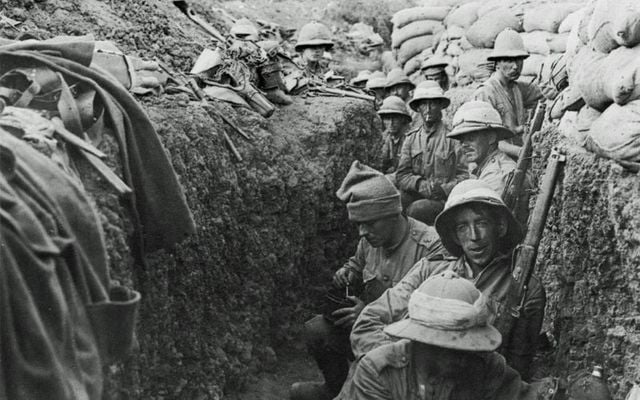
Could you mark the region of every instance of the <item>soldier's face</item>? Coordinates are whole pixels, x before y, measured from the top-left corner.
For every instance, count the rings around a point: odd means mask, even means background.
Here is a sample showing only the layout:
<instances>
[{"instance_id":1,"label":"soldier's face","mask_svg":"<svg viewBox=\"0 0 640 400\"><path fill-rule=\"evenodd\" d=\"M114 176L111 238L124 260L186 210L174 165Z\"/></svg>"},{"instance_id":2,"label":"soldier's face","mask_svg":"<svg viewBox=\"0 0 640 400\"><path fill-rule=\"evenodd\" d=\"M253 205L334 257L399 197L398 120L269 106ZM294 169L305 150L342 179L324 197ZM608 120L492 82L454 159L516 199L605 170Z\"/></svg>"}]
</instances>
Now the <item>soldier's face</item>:
<instances>
[{"instance_id":1,"label":"soldier's face","mask_svg":"<svg viewBox=\"0 0 640 400\"><path fill-rule=\"evenodd\" d=\"M407 123L407 118L402 115L398 114L386 114L382 116L382 120L387 131L394 136L400 133Z\"/></svg>"},{"instance_id":2,"label":"soldier's face","mask_svg":"<svg viewBox=\"0 0 640 400\"><path fill-rule=\"evenodd\" d=\"M473 266L479 268L483 268L489 264L493 258L497 255L499 247L499 242L506 233L507 227L506 221L490 212L488 205L472 204L461 206L455 214L453 220L454 224L453 229L456 244L461 246L468 262Z\"/></svg>"},{"instance_id":3,"label":"soldier's face","mask_svg":"<svg viewBox=\"0 0 640 400\"><path fill-rule=\"evenodd\" d=\"M503 59L498 59L496 62L496 70L502 71L502 74L512 81L516 81L520 76L523 66L524 58L505 58Z\"/></svg>"},{"instance_id":4,"label":"soldier's face","mask_svg":"<svg viewBox=\"0 0 640 400\"><path fill-rule=\"evenodd\" d=\"M437 82L440 87L444 90L448 90L446 79L446 72L442 69L431 68L424 70L424 76L426 81L433 81Z\"/></svg>"},{"instance_id":5,"label":"soldier's face","mask_svg":"<svg viewBox=\"0 0 640 400\"><path fill-rule=\"evenodd\" d=\"M472 358L477 357L476 352L449 349L413 341L412 345L419 357L428 359L428 368L430 373L443 377L454 377L459 376L461 372L468 368Z\"/></svg>"},{"instance_id":6,"label":"soldier's face","mask_svg":"<svg viewBox=\"0 0 640 400\"><path fill-rule=\"evenodd\" d=\"M406 84L397 84L388 89L389 95L393 95L399 97L403 100L406 101L409 97L410 99L411 90L411 86Z\"/></svg>"},{"instance_id":7,"label":"soldier's face","mask_svg":"<svg viewBox=\"0 0 640 400\"><path fill-rule=\"evenodd\" d=\"M494 132L480 131L468 133L463 135L460 140L468 162L472 162L479 164L483 162L490 153L492 149L492 145L496 143L497 137Z\"/></svg>"},{"instance_id":8,"label":"soldier's face","mask_svg":"<svg viewBox=\"0 0 640 400\"><path fill-rule=\"evenodd\" d=\"M393 225L395 224L398 217L396 216L392 216L383 218L364 222L358 222L357 224L360 237L364 237L372 247L390 247L393 243L394 239L393 234L394 229L392 229Z\"/></svg>"},{"instance_id":9,"label":"soldier's face","mask_svg":"<svg viewBox=\"0 0 640 400\"><path fill-rule=\"evenodd\" d=\"M439 122L442 118L442 112L443 104L441 100L437 99L425 99L419 101L416 107L422 118L425 123L434 123Z\"/></svg>"},{"instance_id":10,"label":"soldier's face","mask_svg":"<svg viewBox=\"0 0 640 400\"><path fill-rule=\"evenodd\" d=\"M312 47L308 47L304 48L303 53L303 58L305 61L318 62L322 59L325 50L325 46L310 46Z\"/></svg>"}]
</instances>

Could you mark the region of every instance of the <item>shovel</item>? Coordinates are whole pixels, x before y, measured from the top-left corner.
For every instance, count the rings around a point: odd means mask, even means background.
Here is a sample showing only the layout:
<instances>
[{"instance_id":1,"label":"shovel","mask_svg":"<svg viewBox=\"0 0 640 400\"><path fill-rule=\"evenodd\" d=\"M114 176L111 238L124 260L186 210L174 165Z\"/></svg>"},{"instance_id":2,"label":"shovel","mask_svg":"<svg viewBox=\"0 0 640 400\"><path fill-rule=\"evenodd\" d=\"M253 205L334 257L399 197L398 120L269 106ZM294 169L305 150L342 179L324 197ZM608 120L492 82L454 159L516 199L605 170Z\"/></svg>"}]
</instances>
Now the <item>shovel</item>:
<instances>
[{"instance_id":1,"label":"shovel","mask_svg":"<svg viewBox=\"0 0 640 400\"><path fill-rule=\"evenodd\" d=\"M189 6L187 2L183 0L173 1L173 4L191 20L197 24L203 29L217 40L223 43L225 42L224 36L214 27L193 11Z\"/></svg>"}]
</instances>

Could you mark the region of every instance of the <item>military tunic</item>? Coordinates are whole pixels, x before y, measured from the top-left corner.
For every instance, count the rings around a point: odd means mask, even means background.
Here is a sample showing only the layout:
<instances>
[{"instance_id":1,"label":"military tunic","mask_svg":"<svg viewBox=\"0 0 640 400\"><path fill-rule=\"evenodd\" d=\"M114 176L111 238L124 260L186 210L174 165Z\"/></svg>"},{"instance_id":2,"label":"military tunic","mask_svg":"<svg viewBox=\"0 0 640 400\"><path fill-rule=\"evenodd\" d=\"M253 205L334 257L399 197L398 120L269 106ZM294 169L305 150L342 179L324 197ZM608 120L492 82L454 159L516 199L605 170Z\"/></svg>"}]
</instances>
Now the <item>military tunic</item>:
<instances>
[{"instance_id":1,"label":"military tunic","mask_svg":"<svg viewBox=\"0 0 640 400\"><path fill-rule=\"evenodd\" d=\"M460 181L468 178L467 166L465 157L456 141L446 137L446 126L441 122L427 132L424 126L407 134L403 147L396 176L398 188L402 191L417 193L423 197L435 200L445 200L452 188Z\"/></svg>"},{"instance_id":2,"label":"military tunic","mask_svg":"<svg viewBox=\"0 0 640 400\"><path fill-rule=\"evenodd\" d=\"M535 275L530 282L521 316L509 330L510 315L507 309L508 293L511 287L515 282L510 269L511 254L504 254L497 257L476 276L466 262L464 256L457 258L436 257L419 261L396 286L387 291L379 298L364 308L352 329L351 338L352 349L356 357L360 357L376 347L396 341L383 332L384 327L403 318L407 315L408 302L411 294L429 277L447 270L453 270L460 276L470 280L486 296L493 315L492 323L502 334L503 342L499 351L504 355L508 363L522 375L525 380L529 377L529 369L535 350L543 319L546 300L544 289Z\"/></svg>"},{"instance_id":3,"label":"military tunic","mask_svg":"<svg viewBox=\"0 0 640 400\"><path fill-rule=\"evenodd\" d=\"M472 176L485 182L498 194L502 194L504 189L516 167L516 162L503 152L497 149L487 156L472 172Z\"/></svg>"},{"instance_id":4,"label":"military tunic","mask_svg":"<svg viewBox=\"0 0 640 400\"><path fill-rule=\"evenodd\" d=\"M382 169L385 174L393 173L397 170L402 148L405 138L405 132L401 132L398 136L394 136L388 133L384 133L384 140L382 150Z\"/></svg>"},{"instance_id":5,"label":"military tunic","mask_svg":"<svg viewBox=\"0 0 640 400\"><path fill-rule=\"evenodd\" d=\"M489 400L547 399L552 397L544 383L530 385L522 381L518 373L506 364L504 358L495 352L485 353L469 359L469 363L461 373L454 377L441 377L418 369L412 355L412 342L406 339L382 346L368 353L359 363L355 370L353 378L354 391L351 399L356 400Z\"/></svg>"}]
</instances>

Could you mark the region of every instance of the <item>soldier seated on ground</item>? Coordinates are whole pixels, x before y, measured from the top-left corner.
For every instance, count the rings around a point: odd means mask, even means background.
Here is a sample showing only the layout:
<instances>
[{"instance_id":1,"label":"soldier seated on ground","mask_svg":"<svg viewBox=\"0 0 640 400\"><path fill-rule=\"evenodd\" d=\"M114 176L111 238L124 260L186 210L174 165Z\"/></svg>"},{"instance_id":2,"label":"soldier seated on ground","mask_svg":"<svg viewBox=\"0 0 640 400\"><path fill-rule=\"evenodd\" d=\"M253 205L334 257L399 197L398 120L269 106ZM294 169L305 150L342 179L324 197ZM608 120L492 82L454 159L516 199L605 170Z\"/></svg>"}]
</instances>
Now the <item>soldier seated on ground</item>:
<instances>
[{"instance_id":1,"label":"soldier seated on ground","mask_svg":"<svg viewBox=\"0 0 640 400\"><path fill-rule=\"evenodd\" d=\"M389 96L384 101L378 113L382 120L385 128L383 135L384 141L382 151L383 155L382 166L382 171L386 174L390 174L390 179L395 182L395 172L398 166L401 151L410 122L411 118L405 103L402 99L396 96Z\"/></svg>"},{"instance_id":2,"label":"soldier seated on ground","mask_svg":"<svg viewBox=\"0 0 640 400\"><path fill-rule=\"evenodd\" d=\"M334 45L329 28L323 24L315 21L303 26L300 30L298 39L295 48L296 52L300 53L300 57L297 63L304 69L305 75L309 78L314 78L320 80L324 80L324 75L330 70L329 64L324 58L324 53L330 51Z\"/></svg>"},{"instance_id":3,"label":"soldier seated on ground","mask_svg":"<svg viewBox=\"0 0 640 400\"><path fill-rule=\"evenodd\" d=\"M408 316L386 327L383 332L399 341L384 345L366 354L358 364L353 377L354 390L351 399L358 400L451 399L497 400L538 399L551 399L554 393L542 382L531 385L523 382L519 374L505 363L505 359L495 351L501 344L501 334L490 323L491 314L488 305L488 299L469 281L460 277L454 271L445 271L428 278L411 295L407 294Z\"/></svg>"},{"instance_id":4,"label":"soldier seated on ground","mask_svg":"<svg viewBox=\"0 0 640 400\"><path fill-rule=\"evenodd\" d=\"M434 229L401 214L400 194L382 173L355 161L337 193L338 197L347 203L349 219L357 224L360 238L355 255L335 273L333 293L345 293L345 287L363 287L359 295L345 298L349 304L332 312L326 311L324 315L318 315L305 323L305 331L307 346L323 375L325 382L298 382L291 386L291 400L332 399L339 391L346 379L349 369L349 360L353 360L349 338L351 327L364 306L375 299L399 281L419 259L444 254L443 248Z\"/></svg>"},{"instance_id":5,"label":"soldier seated on ground","mask_svg":"<svg viewBox=\"0 0 640 400\"><path fill-rule=\"evenodd\" d=\"M503 125L497 111L488 103L480 101L471 101L462 105L455 114L453 120L453 130L446 136L460 141L467 160L471 167L471 176L486 182L491 189L502 195L516 168L516 162L498 148L499 141L510 138L515 134ZM519 198L520 203L517 207L518 211L516 217L521 224L526 224L528 217L528 207L529 195L524 195ZM525 194L530 190L531 184L529 179L525 179L524 190Z\"/></svg>"},{"instance_id":6,"label":"soldier seated on ground","mask_svg":"<svg viewBox=\"0 0 640 400\"><path fill-rule=\"evenodd\" d=\"M374 106L377 111L380 108L383 102L386 97L386 92L385 85L386 87L387 78L384 72L380 71L375 71L370 75L366 85L366 89L372 91L375 97L374 102Z\"/></svg>"},{"instance_id":7,"label":"soldier seated on ground","mask_svg":"<svg viewBox=\"0 0 640 400\"><path fill-rule=\"evenodd\" d=\"M449 88L449 78L446 71L446 67L450 64L447 61L440 57L436 56L432 56L421 64L420 70L425 79L434 81L446 92Z\"/></svg>"},{"instance_id":8,"label":"soldier seated on ground","mask_svg":"<svg viewBox=\"0 0 640 400\"><path fill-rule=\"evenodd\" d=\"M385 332L385 326L405 318L411 293L430 277L445 271L454 271L460 276L471 281L486 297L492 313L490 321L502 335L503 341L498 351L506 358L508 364L527 381L531 375L530 367L535 352L543 318L546 299L543 287L535 276L529 282L520 317L514 322L510 313L509 294L516 283L511 273L512 252L523 236L520 225L498 195L485 182L478 180L467 180L458 184L452 191L444 209L436 219L435 227L443 243L453 258L442 257L424 258L396 285L363 309L352 330L351 341L355 356L359 357L380 346L397 341Z\"/></svg>"},{"instance_id":9,"label":"soldier seated on ground","mask_svg":"<svg viewBox=\"0 0 640 400\"><path fill-rule=\"evenodd\" d=\"M406 102L411 98L412 91L415 87L415 86L401 68L393 68L389 73L387 77L387 81L385 86L387 93L387 95L391 95L399 97Z\"/></svg>"},{"instance_id":10,"label":"soldier seated on ground","mask_svg":"<svg viewBox=\"0 0 640 400\"><path fill-rule=\"evenodd\" d=\"M432 81L427 81L419 84L409 104L410 108L419 113L422 123L419 128L407 134L402 150L396 176L397 187L401 191L403 206L408 215L432 226L437 215L443 208L449 192L458 181L468 178L468 168L460 147L457 142L446 137L447 129L442 120L442 110L450 104L449 99L438 84Z\"/></svg>"}]
</instances>

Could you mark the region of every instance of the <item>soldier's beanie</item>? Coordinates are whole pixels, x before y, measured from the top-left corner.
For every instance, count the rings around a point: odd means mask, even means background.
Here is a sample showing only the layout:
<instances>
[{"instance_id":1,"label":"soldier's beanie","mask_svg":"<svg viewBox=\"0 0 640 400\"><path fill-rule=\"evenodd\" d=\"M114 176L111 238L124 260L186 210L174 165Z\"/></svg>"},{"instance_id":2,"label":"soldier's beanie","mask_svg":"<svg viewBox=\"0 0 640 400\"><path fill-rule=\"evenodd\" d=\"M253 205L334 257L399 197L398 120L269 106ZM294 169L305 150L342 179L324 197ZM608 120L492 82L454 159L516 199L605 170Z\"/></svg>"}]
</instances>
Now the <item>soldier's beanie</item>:
<instances>
[{"instance_id":1,"label":"soldier's beanie","mask_svg":"<svg viewBox=\"0 0 640 400\"><path fill-rule=\"evenodd\" d=\"M347 203L347 208L350 220L357 222L362 222L380 219L389 216L402 214L402 207L399 192L392 183L385 175L378 171L357 161L354 161L336 194L339 199Z\"/></svg>"}]
</instances>

